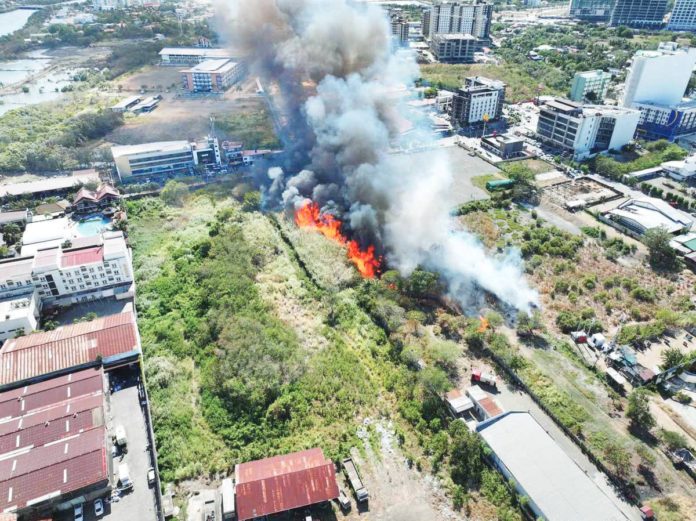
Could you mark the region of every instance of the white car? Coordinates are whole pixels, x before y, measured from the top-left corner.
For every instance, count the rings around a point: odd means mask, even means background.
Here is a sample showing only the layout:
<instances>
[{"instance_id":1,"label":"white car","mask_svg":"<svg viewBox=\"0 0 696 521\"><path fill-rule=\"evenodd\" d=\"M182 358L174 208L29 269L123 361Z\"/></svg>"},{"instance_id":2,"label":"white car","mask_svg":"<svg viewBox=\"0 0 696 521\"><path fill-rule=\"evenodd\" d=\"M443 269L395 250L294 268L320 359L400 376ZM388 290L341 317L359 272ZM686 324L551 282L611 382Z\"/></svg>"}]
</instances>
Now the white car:
<instances>
[{"instance_id":1,"label":"white car","mask_svg":"<svg viewBox=\"0 0 696 521\"><path fill-rule=\"evenodd\" d=\"M74 506L74 521L84 521L84 515L83 504L79 504Z\"/></svg>"},{"instance_id":2,"label":"white car","mask_svg":"<svg viewBox=\"0 0 696 521\"><path fill-rule=\"evenodd\" d=\"M103 515L104 511L104 507L103 502L101 499L97 499L94 503L94 508L95 516L99 517L99 516Z\"/></svg>"}]
</instances>

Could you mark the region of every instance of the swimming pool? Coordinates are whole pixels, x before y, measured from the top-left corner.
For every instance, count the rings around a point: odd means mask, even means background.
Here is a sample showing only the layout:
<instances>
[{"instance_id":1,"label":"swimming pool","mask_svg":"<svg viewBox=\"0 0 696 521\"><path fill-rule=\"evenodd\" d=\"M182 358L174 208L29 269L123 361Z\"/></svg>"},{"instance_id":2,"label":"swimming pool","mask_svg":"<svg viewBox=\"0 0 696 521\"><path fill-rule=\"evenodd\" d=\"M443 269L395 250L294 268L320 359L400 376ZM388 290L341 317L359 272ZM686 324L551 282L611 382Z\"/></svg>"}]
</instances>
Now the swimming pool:
<instances>
[{"instance_id":1,"label":"swimming pool","mask_svg":"<svg viewBox=\"0 0 696 521\"><path fill-rule=\"evenodd\" d=\"M78 236L87 237L101 234L104 231L110 228L111 223L110 219L100 214L87 216L76 223L75 228Z\"/></svg>"}]
</instances>

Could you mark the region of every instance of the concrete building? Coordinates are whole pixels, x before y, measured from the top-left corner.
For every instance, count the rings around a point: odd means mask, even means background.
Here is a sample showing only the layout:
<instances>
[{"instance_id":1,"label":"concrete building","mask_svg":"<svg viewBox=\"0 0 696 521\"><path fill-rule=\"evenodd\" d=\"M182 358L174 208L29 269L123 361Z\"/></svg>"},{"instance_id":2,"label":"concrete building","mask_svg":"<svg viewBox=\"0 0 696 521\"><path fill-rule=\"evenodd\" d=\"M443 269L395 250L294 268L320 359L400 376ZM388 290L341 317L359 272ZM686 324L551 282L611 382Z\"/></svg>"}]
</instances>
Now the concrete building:
<instances>
[{"instance_id":1,"label":"concrete building","mask_svg":"<svg viewBox=\"0 0 696 521\"><path fill-rule=\"evenodd\" d=\"M600 219L629 235L639 238L648 230L661 227L673 235L686 233L691 229L694 223L694 218L682 211L674 208L661 199L647 197L639 199L630 199L620 204L616 207L601 214Z\"/></svg>"},{"instance_id":2,"label":"concrete building","mask_svg":"<svg viewBox=\"0 0 696 521\"><path fill-rule=\"evenodd\" d=\"M474 63L474 53L480 49L482 44L481 40L468 34L460 33L458 34L437 34L432 37L430 45L431 51L439 62L460 63Z\"/></svg>"},{"instance_id":3,"label":"concrete building","mask_svg":"<svg viewBox=\"0 0 696 521\"><path fill-rule=\"evenodd\" d=\"M389 16L392 36L393 40L397 46L403 47L408 46L410 31L410 24L407 18L401 9L391 9L389 12Z\"/></svg>"},{"instance_id":4,"label":"concrete building","mask_svg":"<svg viewBox=\"0 0 696 521\"><path fill-rule=\"evenodd\" d=\"M576 160L583 160L599 153L611 150L619 150L633 139L640 115L639 110L592 105L581 105L564 99L554 99L541 106L537 130L537 134L541 140L572 154Z\"/></svg>"},{"instance_id":5,"label":"concrete building","mask_svg":"<svg viewBox=\"0 0 696 521\"><path fill-rule=\"evenodd\" d=\"M667 0L616 0L610 19L610 25L615 27L620 26L626 26L641 29L661 29L664 24L664 19L667 7Z\"/></svg>"},{"instance_id":6,"label":"concrete building","mask_svg":"<svg viewBox=\"0 0 696 521\"><path fill-rule=\"evenodd\" d=\"M209 60L220 60L218 59L230 60L235 58L230 51L225 49L201 47L165 47L159 53L161 61L161 65L168 66L188 66L197 64Z\"/></svg>"},{"instance_id":7,"label":"concrete building","mask_svg":"<svg viewBox=\"0 0 696 521\"><path fill-rule=\"evenodd\" d=\"M477 76L465 78L464 86L455 93L452 103L452 117L459 125L464 126L483 122L486 116L491 121L499 119L502 115L506 85L502 82L483 77Z\"/></svg>"},{"instance_id":8,"label":"concrete building","mask_svg":"<svg viewBox=\"0 0 696 521\"><path fill-rule=\"evenodd\" d=\"M570 17L590 22L608 22L610 18L614 3L614 0L571 0L570 9Z\"/></svg>"},{"instance_id":9,"label":"concrete building","mask_svg":"<svg viewBox=\"0 0 696 521\"><path fill-rule=\"evenodd\" d=\"M667 106L681 103L696 62L696 48L680 48L676 42L667 42L660 44L658 49L653 51L639 50L634 55L626 81L622 104L626 107L631 107L637 103Z\"/></svg>"},{"instance_id":10,"label":"concrete building","mask_svg":"<svg viewBox=\"0 0 696 521\"><path fill-rule=\"evenodd\" d=\"M336 499L339 494L334 464L331 460L326 458L320 447L300 452L235 465L235 480L236 508L238 521L245 521L302 508Z\"/></svg>"},{"instance_id":11,"label":"concrete building","mask_svg":"<svg viewBox=\"0 0 696 521\"><path fill-rule=\"evenodd\" d=\"M183 88L191 92L197 92L220 93L225 91L231 86L239 81L243 77L244 68L242 64L231 60L219 59L203 61L189 69L181 71L182 76Z\"/></svg>"},{"instance_id":12,"label":"concrete building","mask_svg":"<svg viewBox=\"0 0 696 521\"><path fill-rule=\"evenodd\" d=\"M29 334L37 329L40 312L40 305L37 292L32 290L24 294L12 296L0 299L0 341L12 338L19 334Z\"/></svg>"},{"instance_id":13,"label":"concrete building","mask_svg":"<svg viewBox=\"0 0 696 521\"><path fill-rule=\"evenodd\" d=\"M481 147L486 150L494 154L502 159L510 159L522 157L525 155L524 148L524 139L502 135L497 135L495 136L485 136L481 138Z\"/></svg>"},{"instance_id":14,"label":"concrete building","mask_svg":"<svg viewBox=\"0 0 696 521\"><path fill-rule=\"evenodd\" d=\"M628 521L629 519L597 484L568 455L529 412L509 412L477 425L477 431L492 451L492 460L507 481L513 484L520 496L528 498L527 506L536 518L552 521L582 521L591 520L614 521Z\"/></svg>"},{"instance_id":15,"label":"concrete building","mask_svg":"<svg viewBox=\"0 0 696 521\"><path fill-rule=\"evenodd\" d=\"M594 71L580 72L576 73L572 81L570 99L580 103L588 101L595 103L601 103L606 95L612 75L599 69Z\"/></svg>"},{"instance_id":16,"label":"concrete building","mask_svg":"<svg viewBox=\"0 0 696 521\"><path fill-rule=\"evenodd\" d=\"M75 196L72 205L72 209L78 213L84 213L106 208L119 203L120 197L120 192L108 183L104 183L99 186L97 190L93 191L83 187L78 192Z\"/></svg>"},{"instance_id":17,"label":"concrete building","mask_svg":"<svg viewBox=\"0 0 696 521\"><path fill-rule=\"evenodd\" d=\"M100 180L98 173L92 169L77 171L67 176L55 176L35 181L3 185L0 185L0 200L10 198L28 196L37 198L41 197L56 196L63 196L77 190L83 185L93 183L98 183Z\"/></svg>"},{"instance_id":18,"label":"concrete building","mask_svg":"<svg viewBox=\"0 0 696 521\"><path fill-rule=\"evenodd\" d=\"M100 497L108 496L111 492L113 467L106 426L104 376L102 369L86 369L68 375L6 391L0 393L0 415L3 419L3 427L0 431L0 512L17 514L20 519L47 519L56 511L72 511L73 507Z\"/></svg>"},{"instance_id":19,"label":"concrete building","mask_svg":"<svg viewBox=\"0 0 696 521\"><path fill-rule=\"evenodd\" d=\"M113 112L122 113L126 112L130 109L138 104L141 100L141 96L131 96L127 98L112 106L111 109Z\"/></svg>"},{"instance_id":20,"label":"concrete building","mask_svg":"<svg viewBox=\"0 0 696 521\"><path fill-rule=\"evenodd\" d=\"M490 28L493 11L493 4L480 0L475 0L470 3L446 2L434 5L430 9L425 11L422 24L423 35L427 38L432 38L440 34L468 34L480 39L488 39L490 35Z\"/></svg>"},{"instance_id":21,"label":"concrete building","mask_svg":"<svg viewBox=\"0 0 696 521\"><path fill-rule=\"evenodd\" d=\"M472 402L476 411L480 418L484 421L498 416L504 412L503 408L496 399L484 391L477 385L473 385L466 390L466 393Z\"/></svg>"},{"instance_id":22,"label":"concrete building","mask_svg":"<svg viewBox=\"0 0 696 521\"><path fill-rule=\"evenodd\" d=\"M193 174L197 165L221 164L222 159L219 144L216 138L209 137L205 140L200 142L176 141L149 143L135 145L115 146L111 149L119 178L123 181L133 178L147 177L161 175L180 175Z\"/></svg>"},{"instance_id":23,"label":"concrete building","mask_svg":"<svg viewBox=\"0 0 696 521\"><path fill-rule=\"evenodd\" d=\"M671 161L662 163L661 167L666 174L673 179L680 182L687 182L696 179L696 155L692 155L680 161Z\"/></svg>"},{"instance_id":24,"label":"concrete building","mask_svg":"<svg viewBox=\"0 0 696 521\"><path fill-rule=\"evenodd\" d=\"M670 16L669 22L667 26L667 30L672 31L696 31L696 0L676 0Z\"/></svg>"}]
</instances>

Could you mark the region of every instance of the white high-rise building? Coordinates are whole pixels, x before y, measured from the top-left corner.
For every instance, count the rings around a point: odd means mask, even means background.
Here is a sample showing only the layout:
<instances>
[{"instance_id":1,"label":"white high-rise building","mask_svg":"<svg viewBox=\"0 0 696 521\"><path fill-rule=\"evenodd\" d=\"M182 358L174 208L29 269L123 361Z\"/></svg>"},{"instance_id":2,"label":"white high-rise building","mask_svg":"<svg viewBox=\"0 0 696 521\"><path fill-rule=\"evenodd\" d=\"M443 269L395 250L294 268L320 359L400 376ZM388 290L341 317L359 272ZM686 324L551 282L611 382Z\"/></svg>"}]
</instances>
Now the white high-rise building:
<instances>
[{"instance_id":1,"label":"white high-rise building","mask_svg":"<svg viewBox=\"0 0 696 521\"><path fill-rule=\"evenodd\" d=\"M670 18L667 28L667 30L674 31L696 31L696 0L676 0Z\"/></svg>"},{"instance_id":2,"label":"white high-rise building","mask_svg":"<svg viewBox=\"0 0 696 521\"><path fill-rule=\"evenodd\" d=\"M493 5L482 0L475 0L470 3L449 2L434 5L431 9L424 13L423 22L423 33L425 37L431 38L438 34L464 34L471 35L477 38L489 38L493 9Z\"/></svg>"},{"instance_id":3,"label":"white high-rise building","mask_svg":"<svg viewBox=\"0 0 696 521\"><path fill-rule=\"evenodd\" d=\"M634 56L626 82L622 104L626 107L630 107L637 103L642 103L668 106L680 103L685 94L686 89L696 62L696 48L679 48L675 42L660 43L658 50L652 51L637 51Z\"/></svg>"}]
</instances>

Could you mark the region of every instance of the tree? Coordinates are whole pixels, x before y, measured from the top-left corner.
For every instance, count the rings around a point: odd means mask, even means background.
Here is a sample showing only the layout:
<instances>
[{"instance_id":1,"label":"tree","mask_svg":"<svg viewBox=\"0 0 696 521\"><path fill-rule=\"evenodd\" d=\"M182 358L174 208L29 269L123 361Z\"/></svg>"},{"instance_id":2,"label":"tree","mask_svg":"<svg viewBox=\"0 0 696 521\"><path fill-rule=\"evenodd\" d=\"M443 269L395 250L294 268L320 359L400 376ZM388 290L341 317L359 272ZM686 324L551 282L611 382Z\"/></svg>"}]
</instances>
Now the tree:
<instances>
[{"instance_id":1,"label":"tree","mask_svg":"<svg viewBox=\"0 0 696 521\"><path fill-rule=\"evenodd\" d=\"M529 336L533 335L535 330L540 330L543 326L540 312L537 310L533 310L531 314L525 313L520 313L517 318L517 331L520 336Z\"/></svg>"},{"instance_id":2,"label":"tree","mask_svg":"<svg viewBox=\"0 0 696 521\"><path fill-rule=\"evenodd\" d=\"M646 390L640 388L635 390L629 395L626 415L630 420L633 427L647 432L656 425L656 421L649 408L649 397Z\"/></svg>"},{"instance_id":3,"label":"tree","mask_svg":"<svg viewBox=\"0 0 696 521\"><path fill-rule=\"evenodd\" d=\"M672 237L670 233L663 227L656 227L648 230L643 236L643 240L649 251L649 261L653 269L672 271L678 267L678 259L676 253L669 243Z\"/></svg>"},{"instance_id":4,"label":"tree","mask_svg":"<svg viewBox=\"0 0 696 521\"><path fill-rule=\"evenodd\" d=\"M603 453L605 459L616 475L622 478L627 476L631 459L630 455L624 446L616 442L610 442L605 445Z\"/></svg>"},{"instance_id":5,"label":"tree","mask_svg":"<svg viewBox=\"0 0 696 521\"><path fill-rule=\"evenodd\" d=\"M662 352L661 359L661 366L663 370L667 370L677 366L684 362L686 358L679 348L671 347Z\"/></svg>"},{"instance_id":6,"label":"tree","mask_svg":"<svg viewBox=\"0 0 696 521\"><path fill-rule=\"evenodd\" d=\"M170 206L181 206L188 193L188 188L186 184L172 180L167 182L160 195L163 201Z\"/></svg>"},{"instance_id":7,"label":"tree","mask_svg":"<svg viewBox=\"0 0 696 521\"><path fill-rule=\"evenodd\" d=\"M483 461L484 453L483 446L478 436L470 431L464 422L458 421L450 422L449 431L451 439L450 447L451 453L450 459L451 465L451 475L453 482L466 488L477 486L480 482L481 478L481 474L484 468Z\"/></svg>"},{"instance_id":8,"label":"tree","mask_svg":"<svg viewBox=\"0 0 696 521\"><path fill-rule=\"evenodd\" d=\"M261 202L262 200L260 191L251 191L244 194L242 207L244 211L250 212L259 210L261 206Z\"/></svg>"},{"instance_id":9,"label":"tree","mask_svg":"<svg viewBox=\"0 0 696 521\"><path fill-rule=\"evenodd\" d=\"M515 184L513 188L513 199L518 200L530 200L535 193L535 179L534 172L527 166L520 163L514 163L506 167L506 172L510 179L514 180Z\"/></svg>"}]
</instances>

